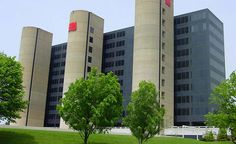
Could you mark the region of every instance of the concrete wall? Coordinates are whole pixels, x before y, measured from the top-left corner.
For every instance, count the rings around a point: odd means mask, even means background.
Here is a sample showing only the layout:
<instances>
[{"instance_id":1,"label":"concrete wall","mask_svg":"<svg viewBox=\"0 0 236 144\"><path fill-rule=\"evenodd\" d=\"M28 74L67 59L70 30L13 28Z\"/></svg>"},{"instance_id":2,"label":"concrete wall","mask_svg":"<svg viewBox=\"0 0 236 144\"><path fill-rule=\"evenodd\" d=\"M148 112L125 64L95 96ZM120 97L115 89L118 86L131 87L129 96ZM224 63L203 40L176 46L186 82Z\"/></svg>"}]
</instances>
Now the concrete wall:
<instances>
[{"instance_id":1,"label":"concrete wall","mask_svg":"<svg viewBox=\"0 0 236 144\"><path fill-rule=\"evenodd\" d=\"M174 79L173 50L173 0L171 3L170 7L166 5L165 0L136 0L135 8L135 21L134 44L133 67L133 81L132 88L134 92L138 87L139 82L143 80L150 81L154 83L160 92L159 100L161 104L166 110L165 118L164 127L169 127L173 125L173 93L174 89L173 84ZM166 67L162 74L162 67ZM164 25L161 21L165 20ZM161 82L164 81L163 87ZM165 46L162 46L164 42ZM161 93L163 94L161 99Z\"/></svg>"},{"instance_id":2,"label":"concrete wall","mask_svg":"<svg viewBox=\"0 0 236 144\"><path fill-rule=\"evenodd\" d=\"M29 102L28 108L21 114L22 119L18 119L16 125L25 126L34 126L43 127L44 125L45 108L48 82L50 60L52 41L52 34L41 29L33 27L26 27L23 28L20 51L19 60L23 67L24 68L23 73L23 84L25 92L25 100L28 100Z\"/></svg>"},{"instance_id":3,"label":"concrete wall","mask_svg":"<svg viewBox=\"0 0 236 144\"><path fill-rule=\"evenodd\" d=\"M74 23L78 24L76 30L72 31L69 32L68 37L67 50L66 63L64 80L63 93L65 93L68 89L69 85L75 81L76 79L83 78L87 76L87 71L88 67L96 67L101 72L102 60L103 39L104 21L104 20L90 12L86 11L73 11L71 14L70 19L70 23ZM67 128L63 120L61 120L60 125L61 128ZM88 61L88 56L92 56L92 61L90 64ZM89 53L89 47L92 47L93 51ZM94 42L90 42L90 37L92 37ZM94 32L91 32L91 29L94 29Z\"/></svg>"}]
</instances>

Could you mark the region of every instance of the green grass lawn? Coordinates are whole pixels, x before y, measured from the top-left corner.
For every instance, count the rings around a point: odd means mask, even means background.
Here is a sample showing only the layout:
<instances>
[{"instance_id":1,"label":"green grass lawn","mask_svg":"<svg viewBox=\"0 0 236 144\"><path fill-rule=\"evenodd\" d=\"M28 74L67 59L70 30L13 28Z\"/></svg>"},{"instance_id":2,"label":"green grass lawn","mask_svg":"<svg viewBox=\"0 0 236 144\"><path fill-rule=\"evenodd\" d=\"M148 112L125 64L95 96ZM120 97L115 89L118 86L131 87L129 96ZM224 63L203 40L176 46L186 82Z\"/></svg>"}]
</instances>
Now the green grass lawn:
<instances>
[{"instance_id":1,"label":"green grass lawn","mask_svg":"<svg viewBox=\"0 0 236 144\"><path fill-rule=\"evenodd\" d=\"M48 131L17 129L10 129L0 128L0 144L82 144L82 141L78 133L74 132L58 132ZM95 134L97 135L92 135L89 140L89 144L137 144L137 142L135 138L131 136L121 136L115 135ZM190 139L162 137L158 137L152 139L145 144L232 144L229 142L210 142L210 143L198 141Z\"/></svg>"}]
</instances>

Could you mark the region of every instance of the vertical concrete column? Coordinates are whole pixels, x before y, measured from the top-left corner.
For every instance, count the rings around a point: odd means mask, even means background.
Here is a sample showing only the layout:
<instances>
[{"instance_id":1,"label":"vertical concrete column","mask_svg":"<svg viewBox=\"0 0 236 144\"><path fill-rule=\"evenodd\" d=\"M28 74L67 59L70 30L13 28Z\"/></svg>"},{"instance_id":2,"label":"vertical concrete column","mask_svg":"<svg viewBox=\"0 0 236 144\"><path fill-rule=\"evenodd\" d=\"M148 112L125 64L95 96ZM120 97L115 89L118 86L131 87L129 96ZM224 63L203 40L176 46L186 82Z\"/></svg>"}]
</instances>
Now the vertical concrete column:
<instances>
[{"instance_id":1,"label":"vertical concrete column","mask_svg":"<svg viewBox=\"0 0 236 144\"><path fill-rule=\"evenodd\" d=\"M25 99L29 101L28 107L25 111L21 113L21 119L18 119L16 125L23 126L30 126L43 127L44 125L45 109L46 105L46 101L48 82L49 70L51 53L52 39L52 34L48 32L38 28L34 27L24 27L22 34L20 51L19 60L23 67L23 84L25 92Z\"/></svg>"},{"instance_id":2,"label":"vertical concrete column","mask_svg":"<svg viewBox=\"0 0 236 144\"><path fill-rule=\"evenodd\" d=\"M138 87L139 82L143 80L150 81L154 83L159 91L160 91L159 100L162 106L164 106L166 110L165 119L165 127L173 124L173 89L174 91L173 83L174 67L173 62L174 58L173 51L174 51L173 46L173 18L173 0L136 0L135 9L135 21L134 44L133 67L133 73L132 90L135 91ZM161 93L164 92L167 98L163 99L161 97ZM161 71L163 66L165 67L165 72ZM170 101L164 103L165 99Z\"/></svg>"},{"instance_id":3,"label":"vertical concrete column","mask_svg":"<svg viewBox=\"0 0 236 144\"><path fill-rule=\"evenodd\" d=\"M87 74L92 67L96 67L101 72L102 60L103 38L104 24L104 20L101 18L90 12L86 11L78 10L79 11L74 11L71 13L69 27L68 41L66 61L64 81L63 92L64 94L68 89L69 85L72 83L77 79L82 78L86 78ZM68 127L61 118L60 127L61 128L68 128Z\"/></svg>"}]
</instances>

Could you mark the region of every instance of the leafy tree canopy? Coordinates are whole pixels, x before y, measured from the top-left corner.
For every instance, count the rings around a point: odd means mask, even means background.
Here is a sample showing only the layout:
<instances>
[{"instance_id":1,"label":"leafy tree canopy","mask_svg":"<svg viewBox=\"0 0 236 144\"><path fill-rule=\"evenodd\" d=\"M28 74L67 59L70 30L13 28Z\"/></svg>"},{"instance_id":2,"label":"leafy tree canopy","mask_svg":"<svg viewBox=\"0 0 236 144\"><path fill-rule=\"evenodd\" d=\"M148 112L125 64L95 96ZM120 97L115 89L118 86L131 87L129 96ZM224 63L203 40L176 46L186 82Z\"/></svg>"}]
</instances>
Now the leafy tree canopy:
<instances>
[{"instance_id":1,"label":"leafy tree canopy","mask_svg":"<svg viewBox=\"0 0 236 144\"><path fill-rule=\"evenodd\" d=\"M122 99L123 97L120 91L120 86L117 77L111 72L106 75L102 73L97 73L97 69L93 69L88 75L87 79L82 78L76 81L69 86L69 90L65 93L65 97L61 99L61 104L58 108L59 113L63 119L69 126L75 130L79 131L81 136L84 140L84 143L87 144L88 139L90 134L94 133L97 131L102 131L108 127L113 126L118 120L121 116L122 110Z\"/></svg>"},{"instance_id":2,"label":"leafy tree canopy","mask_svg":"<svg viewBox=\"0 0 236 144\"><path fill-rule=\"evenodd\" d=\"M232 142L236 143L236 72L233 72L230 77L230 78L221 83L220 85L216 87L212 93L211 102L217 105L218 106L218 110L216 112L212 113L210 113L205 116L207 121L206 120L207 125L220 127L221 128L229 128L231 132L231 138Z\"/></svg>"},{"instance_id":3,"label":"leafy tree canopy","mask_svg":"<svg viewBox=\"0 0 236 144\"><path fill-rule=\"evenodd\" d=\"M139 88L138 90L133 92L131 102L129 103L127 111L128 113L127 117L124 119L125 125L129 127L132 133L138 140L139 144L141 144L154 136L159 133L161 124L162 124L163 120L164 113L164 109L160 107L160 105L158 102L158 94L156 88L154 84L150 82L143 81L139 83Z\"/></svg>"},{"instance_id":4,"label":"leafy tree canopy","mask_svg":"<svg viewBox=\"0 0 236 144\"><path fill-rule=\"evenodd\" d=\"M26 101L23 100L23 93L24 95L23 87L22 82L23 84L22 75L22 67L20 63L15 60L15 57L9 57L6 55L2 53L0 53L0 120L6 120L9 122L15 122L15 118L20 118L20 114L18 114L26 108Z\"/></svg>"}]
</instances>

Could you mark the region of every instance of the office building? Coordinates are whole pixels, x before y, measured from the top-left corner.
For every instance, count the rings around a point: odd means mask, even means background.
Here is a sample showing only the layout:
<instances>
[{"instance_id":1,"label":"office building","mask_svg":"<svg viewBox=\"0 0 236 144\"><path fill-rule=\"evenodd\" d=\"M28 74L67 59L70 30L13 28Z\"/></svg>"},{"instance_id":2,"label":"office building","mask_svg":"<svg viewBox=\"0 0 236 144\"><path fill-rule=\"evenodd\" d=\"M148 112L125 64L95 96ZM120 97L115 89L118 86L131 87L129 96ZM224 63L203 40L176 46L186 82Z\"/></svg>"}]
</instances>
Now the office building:
<instances>
[{"instance_id":1,"label":"office building","mask_svg":"<svg viewBox=\"0 0 236 144\"><path fill-rule=\"evenodd\" d=\"M45 113L45 117L44 126L47 127L59 127L60 123L60 117L56 109L56 107L59 103L59 100L62 98L63 94L64 75L65 71L65 63L66 57L67 43L63 43L58 45L52 46L51 52L51 56L50 67L48 84L47 97L46 109Z\"/></svg>"},{"instance_id":2,"label":"office building","mask_svg":"<svg viewBox=\"0 0 236 144\"><path fill-rule=\"evenodd\" d=\"M211 12L207 9L198 11L178 16L175 17L175 86L175 125L188 125L199 126L204 125L204 115L215 110L214 105L209 104L209 100L212 90L225 79L225 68L224 45L224 38L223 23Z\"/></svg>"},{"instance_id":3,"label":"office building","mask_svg":"<svg viewBox=\"0 0 236 144\"><path fill-rule=\"evenodd\" d=\"M21 119L16 119L16 125L27 126L33 126L42 127L44 126L45 112L47 93L48 84L49 70L51 51L52 41L52 34L48 32L38 28L32 27L24 27L23 29L20 49L19 60L23 67L23 83L25 94L25 100L29 101L27 108L24 112L21 113Z\"/></svg>"},{"instance_id":4,"label":"office building","mask_svg":"<svg viewBox=\"0 0 236 144\"><path fill-rule=\"evenodd\" d=\"M64 78L63 93L65 93L68 89L69 85L77 79L86 77L88 72L90 72L92 67L96 67L100 73L101 71L102 63L103 41L104 20L101 18L90 12L86 11L73 11L70 16L70 20L69 29L66 58L65 73ZM67 126L62 119L60 122L60 128L67 128Z\"/></svg>"},{"instance_id":5,"label":"office building","mask_svg":"<svg viewBox=\"0 0 236 144\"><path fill-rule=\"evenodd\" d=\"M126 116L126 108L131 98L131 93L136 90L140 81L144 80L153 82L159 91L158 100L161 106L165 108L164 127L167 128L176 125L202 125L204 121L203 115L215 109L214 105L210 105L208 100L211 92L215 86L225 79L224 43L223 28L223 23L207 9L178 16L173 17L173 1L169 0L152 1L148 0L136 0L135 26L104 33L104 20L92 13L87 11L73 11L71 14L69 24L68 42L56 45L51 47L52 38L52 34L38 28L27 27L23 29L22 40L20 54L20 61L24 68L24 84L26 92L25 98L30 101L29 105L25 113L22 113L22 118L17 121L17 125L26 126L52 127L69 128L59 116L56 107L71 83L80 78L85 78L92 67L96 67L100 71L106 73L112 71L118 76L124 98L123 105L124 109L123 116Z\"/></svg>"},{"instance_id":6,"label":"office building","mask_svg":"<svg viewBox=\"0 0 236 144\"><path fill-rule=\"evenodd\" d=\"M103 57L103 65L102 72L106 73L111 71L118 76L120 85L121 87L121 91L124 97L123 98L123 104L124 108L123 115L124 117L126 114L126 108L129 102L130 102L132 89L132 80L133 50L133 49L134 27L131 27L127 28L110 32L104 34L104 38Z\"/></svg>"},{"instance_id":7,"label":"office building","mask_svg":"<svg viewBox=\"0 0 236 144\"><path fill-rule=\"evenodd\" d=\"M161 105L161 106L165 108L164 127L169 127L173 125L174 105L173 107L174 101L174 45L173 41L174 37L173 10L173 1L169 0L144 0L136 0L135 11L135 20L134 41L133 60L132 91L136 90L140 81L144 80L153 82L156 86L159 91L159 97L158 99Z\"/></svg>"}]
</instances>

